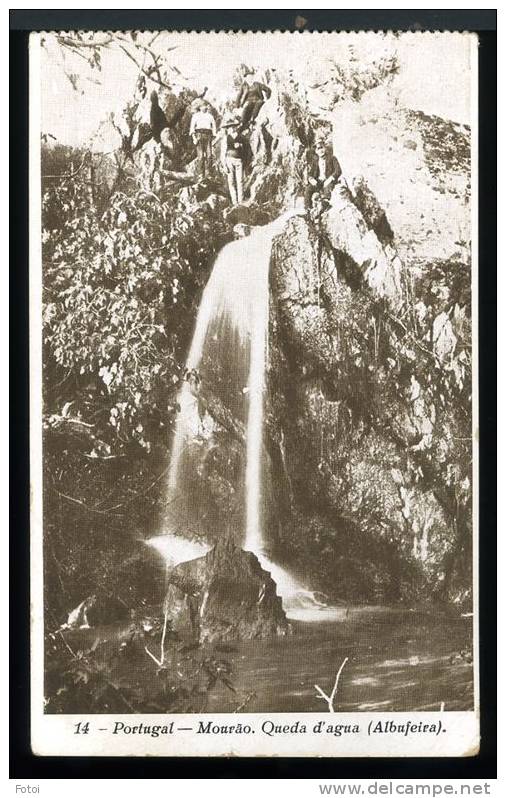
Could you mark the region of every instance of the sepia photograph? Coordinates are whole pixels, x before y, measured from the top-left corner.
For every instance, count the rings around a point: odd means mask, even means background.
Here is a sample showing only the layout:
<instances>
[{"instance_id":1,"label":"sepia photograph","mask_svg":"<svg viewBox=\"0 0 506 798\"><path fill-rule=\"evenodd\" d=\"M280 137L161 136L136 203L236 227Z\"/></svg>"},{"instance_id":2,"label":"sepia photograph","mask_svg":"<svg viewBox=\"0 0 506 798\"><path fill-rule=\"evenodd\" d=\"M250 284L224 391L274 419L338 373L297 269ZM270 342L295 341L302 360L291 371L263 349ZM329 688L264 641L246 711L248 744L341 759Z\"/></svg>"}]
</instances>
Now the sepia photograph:
<instances>
[{"instance_id":1,"label":"sepia photograph","mask_svg":"<svg viewBox=\"0 0 506 798\"><path fill-rule=\"evenodd\" d=\"M70 743L54 738L54 753L90 743L94 717L109 717L92 744L111 755L124 737L144 754L159 735L192 732L205 755L209 737L220 737L223 753L255 754L304 755L290 739L311 733L306 753L339 756L335 738L379 732L384 755L413 752L413 736L434 735L427 745L433 756L478 750L477 578L476 141L476 36L468 33L216 33L56 31L30 35L31 258L32 706L37 750L45 752L47 723L66 722ZM473 722L457 741L443 726L465 716ZM332 751L316 738L325 728L333 739Z\"/></svg>"}]
</instances>

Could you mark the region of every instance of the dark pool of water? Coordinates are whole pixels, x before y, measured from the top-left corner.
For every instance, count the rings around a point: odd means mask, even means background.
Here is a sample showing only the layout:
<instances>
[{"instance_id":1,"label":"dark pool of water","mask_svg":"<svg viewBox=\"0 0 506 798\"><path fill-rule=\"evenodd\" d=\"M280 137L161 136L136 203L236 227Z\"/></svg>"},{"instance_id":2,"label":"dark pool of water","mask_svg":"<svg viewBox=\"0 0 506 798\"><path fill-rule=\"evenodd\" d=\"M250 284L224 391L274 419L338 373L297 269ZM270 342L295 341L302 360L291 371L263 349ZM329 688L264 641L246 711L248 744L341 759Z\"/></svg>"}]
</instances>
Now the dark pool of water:
<instances>
[{"instance_id":1,"label":"dark pool of water","mask_svg":"<svg viewBox=\"0 0 506 798\"><path fill-rule=\"evenodd\" d=\"M341 620L328 620L306 622L302 620L292 621L294 632L291 636L265 640L241 642L233 655L235 687L242 694L255 693L243 711L258 712L315 712L328 710L325 701L318 697L314 685L318 684L328 696L331 692L337 671L345 657L349 658L341 674L337 694L336 711L394 711L439 710L443 701L445 710L468 710L473 708L473 665L468 661L472 645L472 619L431 612L386 609L356 608L348 611ZM237 706L237 697L223 688L210 694L208 712L228 712Z\"/></svg>"},{"instance_id":2,"label":"dark pool of water","mask_svg":"<svg viewBox=\"0 0 506 798\"><path fill-rule=\"evenodd\" d=\"M470 661L472 646L472 618L437 612L363 607L357 608L301 612L291 621L293 634L264 640L251 640L225 646L209 646L210 653L228 659L233 669L231 677L235 693L219 682L207 696L207 704L200 711L215 713L238 711L249 712L319 712L328 710L327 703L317 695L315 683L326 693L330 694L338 670L344 659L348 658L340 678L334 710L339 712L364 711L420 711L440 710L443 701L445 711L473 709L473 665ZM111 676L120 684L134 684L144 689L153 678L153 664L143 650L133 662L118 660ZM89 646L97 636L106 647L117 648L118 625L66 633L72 647Z\"/></svg>"}]
</instances>

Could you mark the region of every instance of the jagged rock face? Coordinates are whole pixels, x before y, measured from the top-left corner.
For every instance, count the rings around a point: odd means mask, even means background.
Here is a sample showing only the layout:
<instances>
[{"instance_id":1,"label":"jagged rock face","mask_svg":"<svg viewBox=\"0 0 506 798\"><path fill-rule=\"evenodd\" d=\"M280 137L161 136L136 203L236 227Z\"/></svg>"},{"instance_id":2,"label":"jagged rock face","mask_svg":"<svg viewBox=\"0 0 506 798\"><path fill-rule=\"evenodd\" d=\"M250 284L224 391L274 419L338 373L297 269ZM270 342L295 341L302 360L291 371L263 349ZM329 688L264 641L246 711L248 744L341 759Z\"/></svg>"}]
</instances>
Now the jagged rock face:
<instances>
[{"instance_id":1,"label":"jagged rock face","mask_svg":"<svg viewBox=\"0 0 506 798\"><path fill-rule=\"evenodd\" d=\"M326 582L326 564L314 573L322 590L348 593L346 577L355 572L350 589L353 598L386 601L409 595L424 568L438 569L447 553L446 532L448 522L432 490L408 477L410 459L432 439L435 417L408 363L398 386L390 369L394 363L391 325L405 305L402 264L389 240L382 243L349 194L332 199L332 206L316 223L304 218L292 218L274 244L271 265L272 303L267 431L270 468L269 477L276 500L268 523L274 551L277 538L285 555L292 544L295 561L299 556L301 572L311 570L312 551L320 550L315 563L324 551L334 566ZM304 549L300 541L300 527L311 529ZM334 579L342 566L344 578ZM436 356L439 338L433 337Z\"/></svg>"},{"instance_id":2,"label":"jagged rock face","mask_svg":"<svg viewBox=\"0 0 506 798\"><path fill-rule=\"evenodd\" d=\"M470 239L470 218L468 205L470 190L470 127L408 108L387 111L383 89L376 89L358 103L340 103L334 111L334 148L349 184L356 191L364 180L385 210L403 261L451 257L462 241Z\"/></svg>"},{"instance_id":3,"label":"jagged rock face","mask_svg":"<svg viewBox=\"0 0 506 798\"><path fill-rule=\"evenodd\" d=\"M269 101L265 103L260 112L257 127L252 138L253 159L251 165L251 170L246 182L251 200L268 209L272 219L288 207L293 206L303 192L305 184L304 173L304 163L308 146L314 142L315 132L323 129L328 132L329 125L317 117L302 111L301 107L290 94L278 88Z\"/></svg>"},{"instance_id":4,"label":"jagged rock face","mask_svg":"<svg viewBox=\"0 0 506 798\"><path fill-rule=\"evenodd\" d=\"M324 214L321 225L323 237L330 243L334 259L337 253L350 259L358 268L363 280L374 293L377 298L385 297L393 308L400 307L403 300L401 280L402 264L394 248L390 242L382 244L374 228L379 226L378 207L370 208L372 218L367 220L363 216L349 190L336 187L331 198L331 208ZM385 215L383 220L387 222Z\"/></svg>"},{"instance_id":5,"label":"jagged rock face","mask_svg":"<svg viewBox=\"0 0 506 798\"><path fill-rule=\"evenodd\" d=\"M342 335L352 315L356 317L357 323L367 325L369 321L363 294L358 290L362 284L369 289L374 301L384 298L393 309L400 307L403 301L400 260L390 245L383 246L373 230L369 227L347 191L336 189L332 197L332 206L315 224L302 217L290 220L283 235L274 241L271 265L271 282L274 300L278 310L278 318L290 343L304 353L303 358L317 363L326 371L347 367L346 361L356 359L361 353L360 330L355 330L356 336Z\"/></svg>"},{"instance_id":6,"label":"jagged rock face","mask_svg":"<svg viewBox=\"0 0 506 798\"><path fill-rule=\"evenodd\" d=\"M229 540L221 540L206 556L176 566L168 576L169 584L164 606L172 629L184 637L196 642L215 641L226 641L268 637L287 634L289 627L275 584L269 573L263 570L254 554L242 550Z\"/></svg>"}]
</instances>

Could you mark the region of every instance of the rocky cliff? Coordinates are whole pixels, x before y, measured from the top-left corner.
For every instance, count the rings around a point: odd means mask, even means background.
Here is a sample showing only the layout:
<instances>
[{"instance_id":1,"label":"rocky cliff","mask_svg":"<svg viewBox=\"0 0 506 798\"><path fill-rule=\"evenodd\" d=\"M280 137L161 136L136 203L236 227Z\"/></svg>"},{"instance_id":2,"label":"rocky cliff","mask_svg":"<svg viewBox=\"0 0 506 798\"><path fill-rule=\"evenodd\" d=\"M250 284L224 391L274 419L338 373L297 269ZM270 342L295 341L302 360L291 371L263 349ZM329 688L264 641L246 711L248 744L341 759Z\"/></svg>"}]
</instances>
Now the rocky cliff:
<instances>
[{"instance_id":1,"label":"rocky cliff","mask_svg":"<svg viewBox=\"0 0 506 798\"><path fill-rule=\"evenodd\" d=\"M453 241L455 218L466 219L469 138L446 121L410 114L410 125L418 129L415 168L405 174L396 203L390 189L386 209L363 177L354 180L354 190L340 189L333 192L330 209L317 219L292 219L273 247L271 267L271 337L269 449L276 502L285 511L281 521L277 509L270 516L273 550L293 556L293 567L304 574L304 559L314 565L312 577L324 591L376 600L389 600L416 595L463 601L469 597L470 541L470 355L469 252L463 241ZM418 188L417 172L424 174L424 191L442 198L422 205L425 211L440 218L438 231L431 230L420 249L407 229L418 209L412 193ZM460 209L447 220L440 207L445 202ZM437 237L442 258L427 260L428 248L435 250ZM442 168L452 151L448 180L442 180ZM458 141L458 158L450 142ZM420 230L428 225L420 218Z\"/></svg>"},{"instance_id":2,"label":"rocky cliff","mask_svg":"<svg viewBox=\"0 0 506 798\"><path fill-rule=\"evenodd\" d=\"M396 142L386 120L382 136L406 151L411 167L397 181L397 200L390 188L385 203L369 186L376 183L371 166L332 193L330 207L320 215L294 217L274 242L271 261L271 299L267 417L264 447L264 523L271 557L296 571L303 582L336 598L381 601L432 597L461 601L469 600L470 538L470 339L469 252L464 241L451 241L455 219L445 220L441 204L460 205L459 218L465 219L468 136L450 123L408 112L414 145ZM198 488L199 510L230 530L243 529L244 431L222 389L218 403L212 390L204 403L215 424L214 433L197 454L198 470L207 469L206 498ZM440 220L437 232L420 218L422 245L412 236L419 207L415 198L422 181L425 192L440 198L421 203L425 211ZM454 144L458 143L460 157L448 164L455 177L443 181L441 169ZM438 243L442 257L427 259ZM263 172L272 189L273 168ZM257 177L262 174L261 162L257 162ZM257 197L263 194L259 177Z\"/></svg>"}]
</instances>

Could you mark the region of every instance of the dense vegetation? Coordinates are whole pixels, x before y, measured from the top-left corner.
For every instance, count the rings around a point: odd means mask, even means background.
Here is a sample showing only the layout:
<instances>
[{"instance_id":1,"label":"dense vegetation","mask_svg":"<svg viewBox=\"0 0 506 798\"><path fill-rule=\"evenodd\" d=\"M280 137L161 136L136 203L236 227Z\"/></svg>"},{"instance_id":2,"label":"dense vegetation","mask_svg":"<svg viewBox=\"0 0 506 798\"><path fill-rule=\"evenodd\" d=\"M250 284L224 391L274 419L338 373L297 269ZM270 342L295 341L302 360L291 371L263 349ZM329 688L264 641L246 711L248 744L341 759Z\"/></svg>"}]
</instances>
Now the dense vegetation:
<instances>
[{"instance_id":1,"label":"dense vegetation","mask_svg":"<svg viewBox=\"0 0 506 798\"><path fill-rule=\"evenodd\" d=\"M43 163L44 375L45 483L46 534L53 608L59 612L70 607L98 581L103 584L110 564L129 549L131 536L142 537L157 520L157 510L172 425L177 410L176 395L184 374L184 361L199 298L214 255L231 234L222 219L208 203L196 201L192 209L182 205L177 192L163 200L130 182L106 194L99 169L95 168L97 196L88 188L86 168L70 177L74 164L94 161L93 155L60 147L42 148ZM85 560L90 560L99 571L89 575ZM88 555L96 546L102 555L96 560ZM64 595L54 596L54 585L60 583Z\"/></svg>"},{"instance_id":2,"label":"dense vegetation","mask_svg":"<svg viewBox=\"0 0 506 798\"><path fill-rule=\"evenodd\" d=\"M164 177L158 163L147 176L140 156L129 151L135 107L152 82L165 81L168 67L159 61L139 73L137 97L123 112L129 133L113 156L42 141L42 163L44 306L44 483L46 600L49 626L56 629L76 603L97 590L120 599L128 608L158 604L163 590L163 569L156 556L138 542L156 532L165 512L168 448L177 412L177 394L185 375L184 363L200 297L216 253L233 236L232 225L241 219L239 213L223 214L226 193L223 175L204 189ZM463 242L449 261L410 263L405 311L399 317L366 291L350 264L340 264L349 290L342 317L335 322L341 331L342 361L337 370L321 339L318 354L291 364L287 381L311 377L311 367L318 363L318 386L323 398L316 413L306 412L303 435L328 445L304 449L306 460L299 485L292 486L300 502L288 502L285 526L269 535L278 560L292 564L327 592L352 600L468 599L471 556L470 365L470 291L468 246ZM249 210L248 217L264 222L278 213L287 192L300 192L302 157L314 134L314 122L300 86L291 84L282 91L280 113L269 141L252 165L250 184L261 204ZM332 67L330 105L346 97L358 102L364 93L390 79L399 67L393 58L359 73ZM169 91L165 99L168 117L182 109L174 134L177 168L191 170L192 150L187 137L188 106L197 94L188 89L176 99ZM386 247L395 240L388 219L362 181L353 200ZM242 518L240 508L223 497L223 473L207 486L225 528ZM334 421L325 401L344 400L349 415L342 415L336 447L332 448ZM424 144L429 154L435 151L437 120L424 118ZM429 548L419 515L436 518ZM238 440L226 443L236 465L242 461ZM444 147L436 152L438 180L447 154ZM95 68L100 69L100 47L90 49ZM466 150L464 137L457 135L459 149ZM280 396L286 398L287 384L281 384ZM279 361L282 383L286 363ZM314 503L304 501L305 490Z\"/></svg>"},{"instance_id":3,"label":"dense vegetation","mask_svg":"<svg viewBox=\"0 0 506 798\"><path fill-rule=\"evenodd\" d=\"M119 34L116 43L140 68L135 94L120 118L105 120L121 136L117 151L106 155L92 147L66 148L46 135L42 140L42 185L44 472L44 567L48 710L52 712L205 711L210 692L217 687L233 695L238 709L246 706L253 694L235 694L232 664L218 645L187 646L159 616L167 581L163 560L144 540L160 532L166 519L169 446L178 412L177 396L186 375L185 362L200 299L216 254L233 236L235 223L264 224L277 216L304 188L304 158L317 130L330 130L311 110L305 88L291 78L278 87L279 107L255 144L246 180L249 208L227 208L226 181L220 170L204 185L193 179L194 148L188 135L190 108L198 93L187 86L177 96L169 90L174 68L128 34ZM273 279L265 446L270 464L265 480L265 526L270 555L308 586L339 602L414 604L430 600L469 606L472 580L471 339L470 255L468 241L456 241L454 255L443 260L411 260L403 264L402 307L396 308L369 288L350 253L330 252L327 234L318 219L308 220L305 237L294 229L275 253L271 271L281 270L290 255L299 269L314 268L314 293L302 296L294 314L313 304L324 323L312 327L280 316L282 292ZM208 356L215 386L202 399L202 411L214 419L213 455L202 469L199 440L187 476L189 534L213 541L228 533L240 544L244 526L244 410L231 403L225 346ZM444 193L447 170L467 171L469 137L444 120L406 112L420 131L425 161L435 191ZM366 93L390 82L399 69L395 54L361 68L352 51L346 68L334 62L319 89L330 110L342 101L359 102ZM174 120L171 168L132 150L138 105L154 85L159 89L167 117ZM354 184L349 200L387 251L395 256L396 232L364 178ZM106 640L91 630L56 632L74 607L94 595L92 627L117 620ZM60 37L59 46L85 55L92 70L100 73L102 52L115 43L108 34L96 45L91 33ZM325 290L325 268L331 283L337 273L337 293ZM78 76L67 74L73 88L78 90Z\"/></svg>"}]
</instances>

